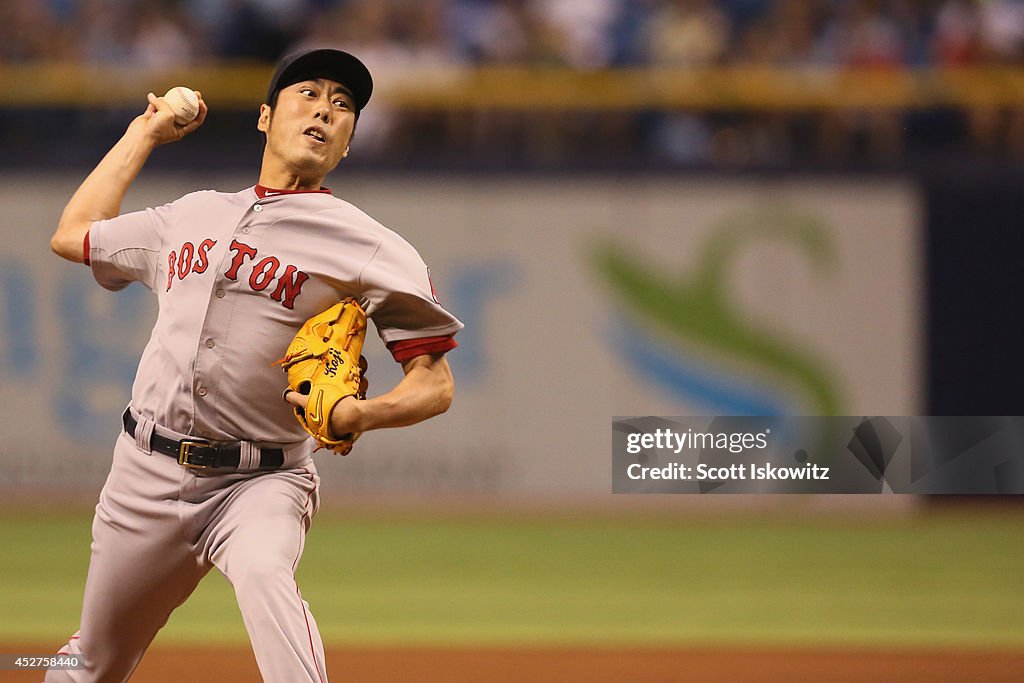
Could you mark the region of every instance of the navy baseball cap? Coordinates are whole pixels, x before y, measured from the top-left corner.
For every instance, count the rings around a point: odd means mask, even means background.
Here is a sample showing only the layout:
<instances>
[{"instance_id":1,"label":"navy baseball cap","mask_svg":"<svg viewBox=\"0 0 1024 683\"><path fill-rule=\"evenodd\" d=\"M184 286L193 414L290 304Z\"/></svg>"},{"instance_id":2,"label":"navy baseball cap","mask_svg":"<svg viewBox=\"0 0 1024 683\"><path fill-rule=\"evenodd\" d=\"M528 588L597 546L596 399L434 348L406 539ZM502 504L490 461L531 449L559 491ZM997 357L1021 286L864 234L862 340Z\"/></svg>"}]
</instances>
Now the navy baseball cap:
<instances>
[{"instance_id":1,"label":"navy baseball cap","mask_svg":"<svg viewBox=\"0 0 1024 683\"><path fill-rule=\"evenodd\" d=\"M279 90L302 81L324 78L338 82L348 88L354 100L357 113L364 108L370 98L373 87L372 77L366 66L354 56L341 50L324 48L301 51L285 56L279 62L269 85L266 102L271 104Z\"/></svg>"}]
</instances>

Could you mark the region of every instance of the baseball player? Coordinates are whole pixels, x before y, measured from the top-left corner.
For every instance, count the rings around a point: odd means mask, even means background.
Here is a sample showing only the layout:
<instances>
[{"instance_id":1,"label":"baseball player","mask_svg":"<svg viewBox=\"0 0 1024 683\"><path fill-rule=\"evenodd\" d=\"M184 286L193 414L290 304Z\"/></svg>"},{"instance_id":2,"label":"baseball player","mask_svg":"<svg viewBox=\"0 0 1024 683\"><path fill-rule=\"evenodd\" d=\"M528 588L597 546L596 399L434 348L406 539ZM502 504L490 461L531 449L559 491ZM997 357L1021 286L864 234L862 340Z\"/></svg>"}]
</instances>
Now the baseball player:
<instances>
[{"instance_id":1,"label":"baseball player","mask_svg":"<svg viewBox=\"0 0 1024 683\"><path fill-rule=\"evenodd\" d=\"M197 119L178 126L166 101L149 93L147 107L70 198L50 245L59 256L89 266L101 286L116 291L136 280L156 294L160 312L142 357L94 519L92 551L79 630L60 651L82 656L84 671L49 671L45 681L120 681L127 680L157 632L213 566L232 583L263 679L283 683L327 680L323 646L313 617L294 580L307 529L319 503L313 443L292 414L293 406L304 407L306 397L286 390L286 376L274 365L305 320L350 296L360 304L405 374L392 390L367 400L342 399L328 417L334 435L415 424L448 409L454 383L445 356L463 324L443 308L434 296L427 268L413 246L322 186L325 177L347 155L357 119L372 94L372 77L358 58L338 50L318 49L285 57L273 77L256 126L266 138L258 184L234 193L199 191L153 209L119 215L123 196L155 147L187 136L203 124L208 109L201 96Z\"/></svg>"}]
</instances>

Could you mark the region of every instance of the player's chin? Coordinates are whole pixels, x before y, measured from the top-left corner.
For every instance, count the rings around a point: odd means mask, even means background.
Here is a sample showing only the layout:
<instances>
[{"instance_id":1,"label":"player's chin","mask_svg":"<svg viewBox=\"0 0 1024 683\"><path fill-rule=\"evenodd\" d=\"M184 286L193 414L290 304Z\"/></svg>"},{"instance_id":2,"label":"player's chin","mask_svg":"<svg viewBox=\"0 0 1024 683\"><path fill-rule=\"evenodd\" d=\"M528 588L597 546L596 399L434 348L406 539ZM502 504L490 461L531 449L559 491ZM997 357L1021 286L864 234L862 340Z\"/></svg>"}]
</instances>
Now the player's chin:
<instances>
[{"instance_id":1,"label":"player's chin","mask_svg":"<svg viewBox=\"0 0 1024 683\"><path fill-rule=\"evenodd\" d=\"M302 149L301 156L309 160L309 163L328 165L332 167L338 163L342 155L342 150L337 149L335 145L313 141L311 143L307 143L304 149Z\"/></svg>"},{"instance_id":2,"label":"player's chin","mask_svg":"<svg viewBox=\"0 0 1024 683\"><path fill-rule=\"evenodd\" d=\"M331 157L323 153L310 152L296 156L292 162L292 166L306 175L325 175L334 168L337 162L332 162Z\"/></svg>"}]
</instances>

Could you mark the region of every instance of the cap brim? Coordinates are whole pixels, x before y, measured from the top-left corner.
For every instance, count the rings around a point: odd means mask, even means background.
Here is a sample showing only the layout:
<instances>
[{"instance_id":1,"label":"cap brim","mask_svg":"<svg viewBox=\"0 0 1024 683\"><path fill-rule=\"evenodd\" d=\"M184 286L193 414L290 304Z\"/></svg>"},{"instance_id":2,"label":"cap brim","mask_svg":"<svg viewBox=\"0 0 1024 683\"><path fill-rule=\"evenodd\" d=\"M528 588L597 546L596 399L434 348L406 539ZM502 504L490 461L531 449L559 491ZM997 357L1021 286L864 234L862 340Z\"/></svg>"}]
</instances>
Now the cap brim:
<instances>
[{"instance_id":1,"label":"cap brim","mask_svg":"<svg viewBox=\"0 0 1024 683\"><path fill-rule=\"evenodd\" d=\"M346 52L334 49L324 48L295 53L287 56L280 61L268 89L266 102L270 103L279 90L300 81L318 78L326 78L344 85L351 93L357 110L364 109L372 93L373 85L372 78L368 69L358 58Z\"/></svg>"}]
</instances>

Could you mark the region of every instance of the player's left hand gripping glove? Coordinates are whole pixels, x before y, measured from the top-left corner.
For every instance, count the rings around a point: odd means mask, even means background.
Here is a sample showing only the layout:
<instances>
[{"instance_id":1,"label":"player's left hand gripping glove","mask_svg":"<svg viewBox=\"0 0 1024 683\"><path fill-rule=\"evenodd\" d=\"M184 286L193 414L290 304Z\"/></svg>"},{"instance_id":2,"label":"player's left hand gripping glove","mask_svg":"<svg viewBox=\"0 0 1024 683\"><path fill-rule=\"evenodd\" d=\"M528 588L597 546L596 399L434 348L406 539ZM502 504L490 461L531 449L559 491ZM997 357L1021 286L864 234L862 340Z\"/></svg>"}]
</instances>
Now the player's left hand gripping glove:
<instances>
[{"instance_id":1,"label":"player's left hand gripping glove","mask_svg":"<svg viewBox=\"0 0 1024 683\"><path fill-rule=\"evenodd\" d=\"M323 312L307 320L291 342L284 358L277 362L287 372L289 389L308 396L306 410L295 406L294 413L299 423L314 439L320 448L327 448L341 455L348 455L360 433L348 433L335 438L331 435L330 416L337 403L351 395L364 400L367 384L363 374L367 364L361 355L366 329L366 314L354 299L347 298Z\"/></svg>"}]
</instances>

